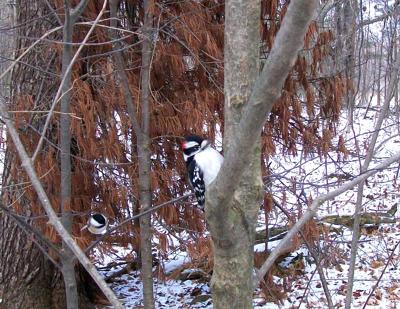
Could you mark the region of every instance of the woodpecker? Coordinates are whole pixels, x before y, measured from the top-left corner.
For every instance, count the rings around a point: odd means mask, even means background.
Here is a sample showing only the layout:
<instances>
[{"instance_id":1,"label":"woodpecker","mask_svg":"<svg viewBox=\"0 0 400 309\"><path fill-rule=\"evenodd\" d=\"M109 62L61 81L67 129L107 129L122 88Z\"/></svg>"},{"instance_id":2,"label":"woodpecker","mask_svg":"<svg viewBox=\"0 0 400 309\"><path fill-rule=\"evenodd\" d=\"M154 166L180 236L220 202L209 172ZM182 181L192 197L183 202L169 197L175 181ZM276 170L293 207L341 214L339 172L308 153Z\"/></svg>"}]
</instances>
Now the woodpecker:
<instances>
[{"instance_id":1,"label":"woodpecker","mask_svg":"<svg viewBox=\"0 0 400 309\"><path fill-rule=\"evenodd\" d=\"M95 214L91 214L89 218L87 223L81 230L87 229L93 234L99 235L104 233L107 229L108 225L108 221L106 217L102 214L98 213L93 213Z\"/></svg>"},{"instance_id":2,"label":"woodpecker","mask_svg":"<svg viewBox=\"0 0 400 309\"><path fill-rule=\"evenodd\" d=\"M187 168L189 180L195 192L199 208L204 209L205 199L205 192L207 188L214 180L218 174L224 158L218 151L212 148L209 141L198 136L194 135L186 136L182 145L183 155Z\"/></svg>"}]
</instances>

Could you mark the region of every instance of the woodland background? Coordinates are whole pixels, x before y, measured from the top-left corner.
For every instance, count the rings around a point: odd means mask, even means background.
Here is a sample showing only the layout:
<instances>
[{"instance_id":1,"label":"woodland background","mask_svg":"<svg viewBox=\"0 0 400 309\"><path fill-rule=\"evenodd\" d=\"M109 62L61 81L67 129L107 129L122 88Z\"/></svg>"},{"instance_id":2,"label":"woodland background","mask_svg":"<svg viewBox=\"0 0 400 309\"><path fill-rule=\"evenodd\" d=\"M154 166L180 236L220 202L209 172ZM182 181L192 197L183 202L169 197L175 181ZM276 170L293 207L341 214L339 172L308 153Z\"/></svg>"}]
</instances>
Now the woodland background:
<instances>
[{"instance_id":1,"label":"woodland background","mask_svg":"<svg viewBox=\"0 0 400 309\"><path fill-rule=\"evenodd\" d=\"M228 69L224 57L226 6L223 0L202 1L130 0L93 1L75 0L5 1L0 2L0 76L2 175L0 214L0 308L92 308L118 304L113 291L129 307L212 307L209 284L214 265L214 247L205 218L214 215L212 211L206 215L195 206L180 148L183 135L196 134L207 137L220 152L233 143L234 135L226 137L225 130L236 116L224 109ZM398 167L389 163L399 162L398 143L400 109L398 84L399 2L386 0L319 1L311 23L307 25L302 46L263 126L259 147L262 197L257 209L254 262L256 268L266 269L254 295L254 305L265 308L299 306L361 306L385 300L396 307L399 291L395 278L379 292L385 274L398 263L398 219L394 214L399 196ZM256 30L259 40L253 40L260 72L266 67L291 1L262 0ZM111 221L108 234L96 238L82 228L92 212L102 212ZM355 284L354 272L363 267L381 272L365 292ZM278 261L267 267L265 261L297 220L303 223L275 254ZM365 262L357 246L369 242L373 253L381 240L388 244L380 254ZM181 293L178 288L155 293L153 279L157 286L174 282L190 282ZM10 129L12 125L28 155L24 160ZM336 287L328 273L333 269L345 274ZM90 262L95 263L103 275L96 277ZM213 296L216 308L221 308L217 291ZM344 191L346 197L325 203ZM36 180L25 168L31 164ZM174 294L176 299L169 303L166 294ZM379 171L378 175L367 181L363 178ZM301 291L301 296L293 297L294 290ZM318 206L321 212L313 218L314 212ZM89 258L79 255L79 247ZM310 220L300 221L305 213Z\"/></svg>"}]
</instances>

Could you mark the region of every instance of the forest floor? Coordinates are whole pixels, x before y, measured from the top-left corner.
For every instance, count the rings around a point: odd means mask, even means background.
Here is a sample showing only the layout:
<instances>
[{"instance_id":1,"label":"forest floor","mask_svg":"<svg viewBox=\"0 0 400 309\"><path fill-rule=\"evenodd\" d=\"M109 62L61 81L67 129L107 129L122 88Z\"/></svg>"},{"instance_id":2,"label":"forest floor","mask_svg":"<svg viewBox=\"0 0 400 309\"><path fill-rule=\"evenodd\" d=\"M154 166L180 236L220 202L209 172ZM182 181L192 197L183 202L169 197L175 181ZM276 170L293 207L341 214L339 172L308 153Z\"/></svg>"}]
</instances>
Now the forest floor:
<instances>
[{"instance_id":1,"label":"forest floor","mask_svg":"<svg viewBox=\"0 0 400 309\"><path fill-rule=\"evenodd\" d=\"M346 148L350 151L347 158L339 157L335 151L326 156L310 155L306 156L300 151L297 157L284 156L279 153L272 158L271 168L274 173L272 191L275 199L279 201L285 200L284 207L291 213L300 214L304 211L306 204L300 207L301 201L298 197L312 198L332 190L357 175L365 155L365 149L374 126L375 111L357 108L352 130L345 130L345 118L336 130L344 136ZM390 218L391 223L368 224L363 227L359 245L353 290L353 308L400 308L400 211ZM302 245L279 263L282 268L291 269L293 259L301 259L300 269L290 272L287 278L273 276L274 283L281 287L284 295L278 303L268 302L265 297L265 291L257 290L254 294L254 308L327 308L325 295L313 259L309 253L306 246ZM330 229L322 233L317 247L335 308L344 307L346 292L352 231L351 227L340 224L322 223ZM209 284L203 277L197 280L154 280L156 308L212 308ZM378 173L365 183L363 210L378 217L398 204L400 196L399 164L395 164L386 170ZM112 287L128 309L142 306L142 286L139 272L133 271L113 279ZM388 118L378 140L378 147L370 168L400 149L399 120L394 116ZM354 215L357 187L322 205L317 215L317 222L329 215L341 216ZM188 255L184 250L177 250L162 261L164 270L168 274L190 262ZM277 208L270 213L269 228L287 225L287 219ZM103 266L111 261L115 262L117 257L124 259L124 250L115 250L119 253L102 261ZM265 228L263 211L260 211L259 229ZM266 245L262 243L255 246L255 251L263 251ZM268 242L268 249L271 250L280 241ZM119 269L114 268L107 271L106 276ZM293 179L296 179L296 189L293 189ZM333 145L339 140L335 138Z\"/></svg>"}]
</instances>

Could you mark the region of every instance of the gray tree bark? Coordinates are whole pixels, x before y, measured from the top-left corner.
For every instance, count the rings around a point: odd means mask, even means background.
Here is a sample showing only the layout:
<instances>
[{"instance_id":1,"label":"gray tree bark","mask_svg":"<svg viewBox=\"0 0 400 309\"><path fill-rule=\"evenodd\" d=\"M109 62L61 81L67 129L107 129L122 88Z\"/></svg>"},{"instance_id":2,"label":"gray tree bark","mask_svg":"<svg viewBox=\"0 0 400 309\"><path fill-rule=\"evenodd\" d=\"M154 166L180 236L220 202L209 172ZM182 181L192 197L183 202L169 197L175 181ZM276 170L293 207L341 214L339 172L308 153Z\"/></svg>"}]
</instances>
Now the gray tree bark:
<instances>
[{"instance_id":1,"label":"gray tree bark","mask_svg":"<svg viewBox=\"0 0 400 309\"><path fill-rule=\"evenodd\" d=\"M63 43L64 41L62 60L62 76L66 78L62 88L61 106L60 109L61 113L60 118L60 139L59 143L60 153L60 172L61 176L60 189L60 199L61 221L67 231L71 234L72 228L72 215L70 206L71 198L71 159L70 155L71 139L70 128L71 120L69 115L70 111L71 97L71 71L66 71L72 59L72 44L72 34L74 23L70 15L70 8L67 0L64 7L65 12L63 32ZM68 309L79 308L77 285L74 268L74 256L72 252L64 242L63 244L63 253L61 257L62 271L64 282Z\"/></svg>"},{"instance_id":2,"label":"gray tree bark","mask_svg":"<svg viewBox=\"0 0 400 309\"><path fill-rule=\"evenodd\" d=\"M358 9L358 0L349 0L342 3L337 3L335 8L336 26L338 39L336 49L336 56L335 54L337 69L339 71L344 71L344 73L348 82L353 83L352 87L348 87L348 90L346 94L346 106L348 110L348 121L347 125L349 130L351 128L353 120L353 113L355 102L356 88L354 84L356 81L355 53L356 39L356 20Z\"/></svg>"},{"instance_id":3,"label":"gray tree bark","mask_svg":"<svg viewBox=\"0 0 400 309\"><path fill-rule=\"evenodd\" d=\"M51 279L57 279L54 275L57 272L51 262L47 261L43 254L27 236L25 232L16 224L14 220L3 211L0 210L0 290L1 308L48 308L53 307L54 294L61 289L53 288ZM0 33L0 72L4 72L11 63L10 59L14 58L14 48L17 42L3 29ZM0 0L0 28L5 29L10 29L14 26L15 6L10 5L8 1ZM7 172L15 161L14 156L11 152L6 152L3 164L2 184L11 184L12 181ZM8 98L10 95L11 73L7 73L9 75L2 79L0 85L0 98ZM60 305L66 303L61 298L59 300ZM60 294L64 293L62 286Z\"/></svg>"},{"instance_id":4,"label":"gray tree bark","mask_svg":"<svg viewBox=\"0 0 400 309\"><path fill-rule=\"evenodd\" d=\"M142 51L142 57L141 78L140 85L141 89L140 94L141 116L142 122L139 123L137 114L134 105L125 68L125 63L122 52L118 49L120 45L118 41L115 47L114 60L119 78L120 78L128 111L136 137L139 172L139 191L140 213L147 213L151 206L152 197L151 188L151 154L149 133L150 123L150 81L151 59L153 50L153 46L151 40L153 17L154 2L151 0L145 0L144 4L145 18L144 16ZM152 267L152 250L151 213L140 217L141 249L140 255L141 261L141 273L143 285L143 295L144 307L150 309L155 307L154 302ZM119 0L111 0L110 5L110 11L112 19L110 23L113 28L113 33L114 40L118 38L115 28L117 27L116 17Z\"/></svg>"},{"instance_id":5,"label":"gray tree bark","mask_svg":"<svg viewBox=\"0 0 400 309\"><path fill-rule=\"evenodd\" d=\"M66 230L55 212L43 187L33 167L32 161L22 143L17 130L12 119L6 109L4 102L0 98L0 115L6 126L10 136L14 144L21 161L21 166L27 174L48 217L48 221L55 229L60 236L62 240L73 252L82 265L92 277L104 294L115 308L123 308L113 292L104 281L101 275L97 271L95 267L82 251L71 236Z\"/></svg>"},{"instance_id":6,"label":"gray tree bark","mask_svg":"<svg viewBox=\"0 0 400 309\"><path fill-rule=\"evenodd\" d=\"M211 287L212 285L214 308L252 308L253 279L252 281L254 230L258 211L262 198L262 186L260 172L260 153L259 140L264 123L276 99L278 99L285 80L297 57L297 53L303 45L303 38L319 1L299 0L291 2L282 25L268 59L260 75L258 74L260 1L231 0L225 2L225 126L224 149L225 159L219 175L207 192L206 214L214 246L214 269Z\"/></svg>"},{"instance_id":7,"label":"gray tree bark","mask_svg":"<svg viewBox=\"0 0 400 309\"><path fill-rule=\"evenodd\" d=\"M217 210L219 206L214 199L210 199L206 207L208 222L214 244L214 268L211 285L213 296L213 308L252 308L252 301L253 283L252 279L253 265L253 249L255 234L255 225L259 208L263 198L263 186L261 178L261 152L258 140L257 145L250 150L251 154L248 163L233 197L228 204L228 213L223 213ZM253 87L259 72L259 44L260 40L259 31L260 1L226 1L225 30L225 51L224 60L225 80L224 84L225 94L225 106L224 149L228 152L235 138L242 115L243 107L247 104Z\"/></svg>"},{"instance_id":8,"label":"gray tree bark","mask_svg":"<svg viewBox=\"0 0 400 309\"><path fill-rule=\"evenodd\" d=\"M57 289L52 287L52 278L56 280L54 266L48 261L44 257L41 251L37 248L35 244L29 240L25 232L22 231L13 220L1 211L0 216L0 269L0 300L1 298L0 308L7 308L11 309L24 308L54 308L53 303L53 294ZM65 304L62 298L58 300L60 304ZM63 288L60 294L64 294Z\"/></svg>"},{"instance_id":9,"label":"gray tree bark","mask_svg":"<svg viewBox=\"0 0 400 309\"><path fill-rule=\"evenodd\" d=\"M140 91L140 100L142 116L141 134L137 134L139 173L139 187L140 213L150 209L152 205L151 178L151 160L150 137L149 133L150 125L150 83L151 61L153 49L152 34L153 28L153 14L154 4L153 0L144 0L144 23L143 27L144 39L142 43L142 55ZM154 300L152 266L153 265L152 248L151 213L140 217L141 249L141 264L143 287L143 295L144 307L150 309L155 308Z\"/></svg>"},{"instance_id":10,"label":"gray tree bark","mask_svg":"<svg viewBox=\"0 0 400 309\"><path fill-rule=\"evenodd\" d=\"M1 293L2 305L6 308L65 308L65 292L60 275L35 245L36 241L27 231L17 225L7 213L3 212L0 215L0 263ZM23 173L22 168L26 171L36 190L38 197L50 219L49 223L53 225L63 240L76 255L86 269L92 276L113 305L117 308L122 308L112 291L107 286L102 278L96 271L94 267L76 244L59 220L53 209L34 170L32 161L28 156L22 144L12 120L7 112L4 100L0 96L0 114L6 125L21 161L21 173ZM84 0L80 2L78 6L71 10L71 15L79 17L88 1ZM6 156L7 164L4 169L8 171L10 166L19 162L14 158L16 154L10 151ZM13 69L18 60L15 60L1 73L0 80ZM40 41L38 40L28 47L19 57L20 59ZM81 299L82 306L86 308L92 308L87 299ZM3 183L12 184L13 180L5 175ZM5 202L10 202L16 191L12 190ZM48 31L46 35L55 31L61 27L58 27ZM27 212L29 208L29 201L26 200ZM64 83L64 79L60 86L60 93ZM105 11L105 1L101 14ZM72 275L75 276L74 271L72 267ZM94 23L98 22L99 16ZM59 101L57 96L55 102ZM56 103L53 103L53 110ZM20 3L16 5L17 9ZM39 151L39 145L36 150ZM89 32L93 31L92 27ZM36 7L40 9L40 5Z\"/></svg>"},{"instance_id":11,"label":"gray tree bark","mask_svg":"<svg viewBox=\"0 0 400 309\"><path fill-rule=\"evenodd\" d=\"M61 221L67 231L71 234L72 230L71 193L71 137L70 126L71 124L70 111L72 92L71 70L67 70L73 58L72 49L72 35L75 23L87 5L88 0L82 0L74 10L70 8L69 1L64 0L64 8L63 43L64 41L62 60L62 77L64 80L62 87L61 105L60 109L61 113L60 118L60 138L59 145L60 149L61 177L61 195L60 197ZM63 249L61 257L63 278L64 279L67 303L67 308L72 309L79 308L79 300L77 288L77 283L75 275L75 256L71 249L63 242Z\"/></svg>"}]
</instances>

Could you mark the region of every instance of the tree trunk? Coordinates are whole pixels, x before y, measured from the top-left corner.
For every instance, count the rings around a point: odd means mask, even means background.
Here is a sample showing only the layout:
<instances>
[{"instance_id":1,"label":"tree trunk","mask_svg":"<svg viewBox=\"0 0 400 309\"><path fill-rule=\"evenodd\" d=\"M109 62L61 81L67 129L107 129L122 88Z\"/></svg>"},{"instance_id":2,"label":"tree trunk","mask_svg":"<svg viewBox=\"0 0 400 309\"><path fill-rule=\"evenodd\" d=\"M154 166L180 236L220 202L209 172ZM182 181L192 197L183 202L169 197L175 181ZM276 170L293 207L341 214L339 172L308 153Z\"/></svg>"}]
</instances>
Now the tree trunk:
<instances>
[{"instance_id":1,"label":"tree trunk","mask_svg":"<svg viewBox=\"0 0 400 309\"><path fill-rule=\"evenodd\" d=\"M61 77L65 77L65 81L62 88L60 124L60 140L59 144L60 150L61 172L61 186L60 207L62 216L61 221L67 231L71 234L72 230L71 193L71 135L70 131L71 121L69 114L72 94L71 91L71 71L66 71L72 59L72 44L71 46L74 23L70 14L70 10L67 0L64 8L65 12L63 34L63 43L64 41L62 60L62 73ZM63 253L61 257L63 277L66 289L65 290L67 301L67 308L71 309L79 307L77 289L77 285L74 268L74 254L64 242L63 245Z\"/></svg>"},{"instance_id":2,"label":"tree trunk","mask_svg":"<svg viewBox=\"0 0 400 309\"><path fill-rule=\"evenodd\" d=\"M141 243L140 247L141 269L141 274L143 285L143 297L144 307L149 309L154 308L154 300L152 268L153 259L152 256L152 245L151 218L151 214L149 214L144 216L140 217L140 231ZM141 212L145 211L151 207L150 173L150 144L149 139L147 136L138 145L139 169L140 205L140 210Z\"/></svg>"},{"instance_id":3,"label":"tree trunk","mask_svg":"<svg viewBox=\"0 0 400 309\"><path fill-rule=\"evenodd\" d=\"M152 33L154 4L153 0L146 0L144 3L144 11L142 53L142 60L140 88L141 124L132 99L132 94L130 91L128 77L125 71L125 62L119 46L119 42L115 43L114 59L117 70L122 86L129 116L136 136L139 173L139 192L140 212L143 212L151 208L152 197L151 188L151 155L149 130L150 128L150 79L151 61L153 50ZM141 273L143 285L143 295L144 307L149 309L154 308L154 298L152 268L152 247L151 214L140 217L140 232L141 242L140 247ZM110 24L114 29L118 27L116 20L119 0L110 0L110 13L111 19ZM113 30L112 35L115 40L118 36L117 31Z\"/></svg>"},{"instance_id":4,"label":"tree trunk","mask_svg":"<svg viewBox=\"0 0 400 309\"><path fill-rule=\"evenodd\" d=\"M50 261L45 258L43 254L27 235L10 216L6 215L5 212L0 210L0 308L6 308L10 309L19 308L65 308L65 294L62 279L54 265ZM12 6L6 1L0 0L0 19L1 26L5 29L12 28L16 17L17 5ZM16 42L5 30L0 31L0 54L10 58L14 58L14 48ZM7 151L5 155L2 182L3 186L19 182L7 177L7 173L10 169L11 165L16 163L13 152ZM10 78L5 78L0 87L0 95L5 98L10 97ZM11 63L7 61L2 60L0 64L0 72L4 71ZM6 202L10 200L3 198L1 199ZM28 204L26 209L29 209Z\"/></svg>"},{"instance_id":5,"label":"tree trunk","mask_svg":"<svg viewBox=\"0 0 400 309\"><path fill-rule=\"evenodd\" d=\"M5 212L0 210L0 300L1 298L0 308L46 308L63 309L67 307L65 288L63 277L57 267L50 261L37 245L38 241L43 246L42 250L46 250L46 244L35 238L34 234L19 225L13 218ZM82 267L71 270L72 274L78 279L78 293L80 308L95 308L91 300L95 298L99 300L105 298L91 277ZM18 181L6 175L10 168L10 164L15 164L16 161L13 152L7 151L5 160L6 164L4 169L6 174L3 177L3 183L8 184L18 183ZM8 206L12 200L12 194L17 194L14 186L11 192L3 192L2 201ZM29 201L26 199L24 209L29 210Z\"/></svg>"},{"instance_id":6,"label":"tree trunk","mask_svg":"<svg viewBox=\"0 0 400 309\"><path fill-rule=\"evenodd\" d=\"M5 212L0 211L0 308L66 308L67 305L63 277L58 269L46 256L41 250L47 250L46 246L41 249L36 245L40 241L11 216ZM32 214L31 208L34 201L30 201L26 196L21 198L23 191L19 191L17 184L26 179L18 161L15 156L15 149L8 149L5 156L2 183L5 187L12 186L9 190L3 190L1 199L5 206L10 205L18 196L23 213L19 213L26 216L25 220L27 225L31 223L29 218ZM75 270L75 262L69 261L67 270L70 277L78 279L79 292L77 297L82 308L95 308L86 293L102 297L92 279L87 276L85 270L81 269ZM15 9L14 16L19 24L23 24L33 16L46 16L46 4L34 2L28 5L23 2L18 1L13 7ZM20 89L27 86L17 78L12 80L10 87L1 89L1 97L12 98L14 93L19 93ZM25 69L16 66L16 75L22 71L34 80L41 78ZM31 24L28 28L19 27L20 35L25 36L25 32L40 26ZM9 46L13 46L14 41L9 38L20 36L7 35ZM8 48L9 58L15 58L13 48ZM9 170L18 170L14 178L10 176ZM5 12L2 1L0 11ZM21 42L19 39L15 45L20 46ZM41 19L37 19L38 25ZM74 290L76 295L76 284ZM10 206L9 210L14 211Z\"/></svg>"},{"instance_id":7,"label":"tree trunk","mask_svg":"<svg viewBox=\"0 0 400 309\"><path fill-rule=\"evenodd\" d=\"M206 201L206 213L214 246L214 269L212 281L214 308L252 308L253 280L252 282L254 232L257 215L263 197L260 167L260 149L259 140L266 118L271 111L274 103L279 97L285 81L294 64L299 50L304 44L304 36L319 2L315 0L299 0L291 2L260 76L258 71L260 6L258 1L231 0L225 3L225 72L225 104L224 153L225 159L220 172L213 184L208 188Z\"/></svg>"},{"instance_id":8,"label":"tree trunk","mask_svg":"<svg viewBox=\"0 0 400 309\"><path fill-rule=\"evenodd\" d=\"M154 5L153 0L146 0L144 6L144 27L143 25L144 39L142 45L141 86L140 99L142 115L142 132L137 140L138 144L139 185L140 193L140 212L148 210L151 206L152 195L151 190L151 156L149 131L150 125L150 77L152 50L152 44L151 37L153 22L153 10ZM152 265L153 261L152 250L151 214L140 217L141 249L141 257L144 307L150 309L155 307L154 303Z\"/></svg>"},{"instance_id":9,"label":"tree trunk","mask_svg":"<svg viewBox=\"0 0 400 309\"><path fill-rule=\"evenodd\" d=\"M61 286L61 290L55 291L53 286L57 281L56 271L51 263L45 259L43 255L35 245L11 218L2 213L0 217L0 299L1 299L0 308L17 309L17 308L62 308L65 303L62 298L64 293L63 286ZM54 296L59 299L56 303L60 306L57 307L53 301Z\"/></svg>"},{"instance_id":10,"label":"tree trunk","mask_svg":"<svg viewBox=\"0 0 400 309\"><path fill-rule=\"evenodd\" d=\"M347 82L353 85L347 88L348 90L346 94L346 104L348 111L348 117L347 126L349 130L353 122L353 113L355 102L355 97L358 90L355 84L356 80L355 54L356 36L356 20L358 9L358 1L350 0L351 1L346 1L342 4L338 4L337 9L337 19L338 17L337 25L338 37L339 37L336 55L337 59L337 63L339 66L339 72L343 66Z\"/></svg>"},{"instance_id":11,"label":"tree trunk","mask_svg":"<svg viewBox=\"0 0 400 309\"><path fill-rule=\"evenodd\" d=\"M241 178L239 188L235 192L233 198L228 206L228 213L222 213L218 209L219 205L214 205L212 201L207 199L206 213L214 245L214 270L211 284L214 308L252 308L253 284L252 276L253 270L253 250L255 235L255 224L258 211L262 201L262 189L260 155L259 142L257 146L249 150L252 154L248 167ZM259 73L259 35L260 3L256 1L245 1L235 0L226 2L225 40L225 108L224 148L226 152L235 138L243 107L249 99L251 90Z\"/></svg>"}]
</instances>

